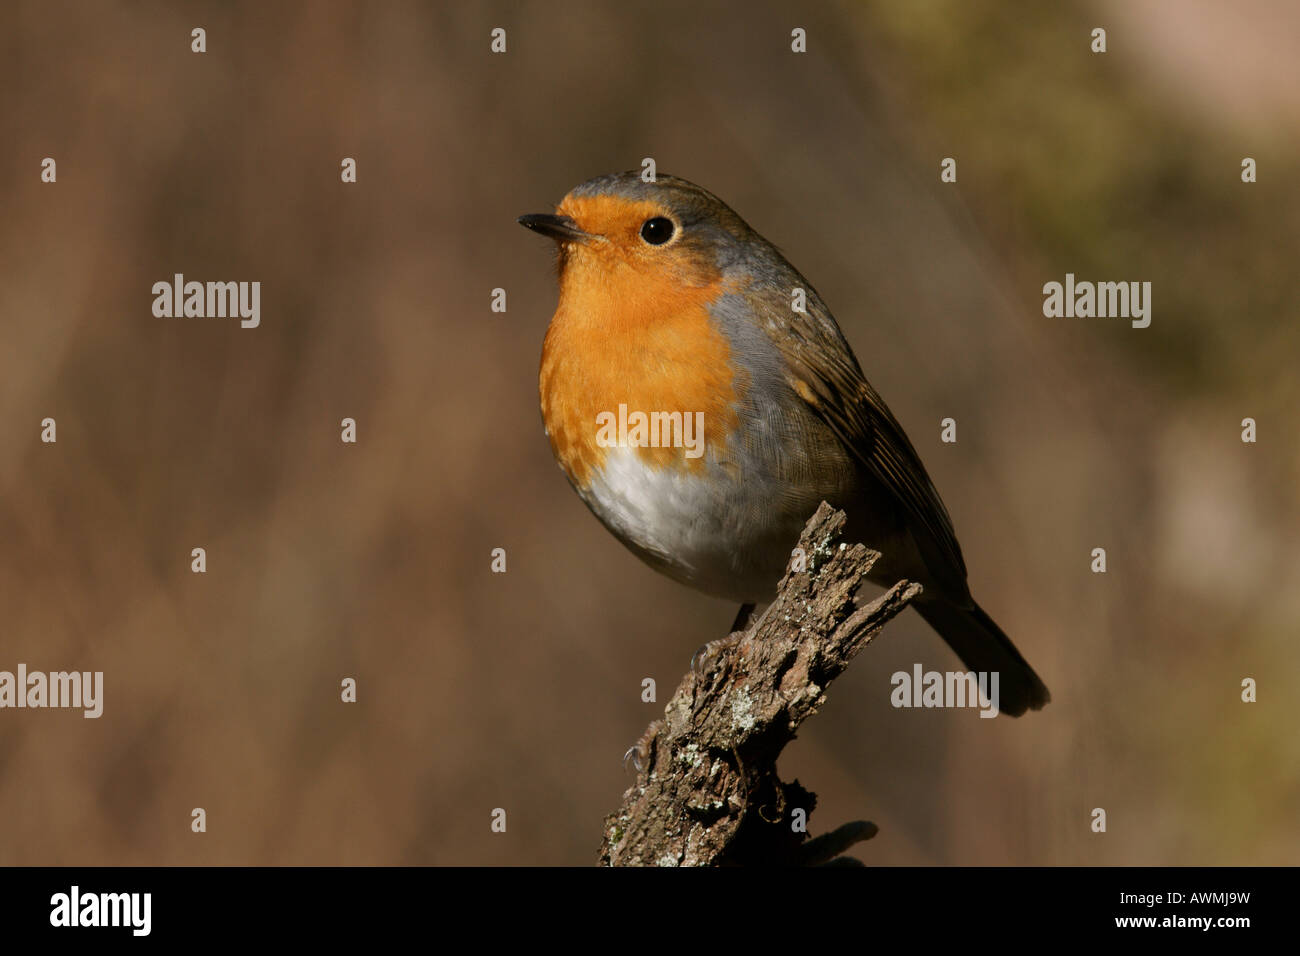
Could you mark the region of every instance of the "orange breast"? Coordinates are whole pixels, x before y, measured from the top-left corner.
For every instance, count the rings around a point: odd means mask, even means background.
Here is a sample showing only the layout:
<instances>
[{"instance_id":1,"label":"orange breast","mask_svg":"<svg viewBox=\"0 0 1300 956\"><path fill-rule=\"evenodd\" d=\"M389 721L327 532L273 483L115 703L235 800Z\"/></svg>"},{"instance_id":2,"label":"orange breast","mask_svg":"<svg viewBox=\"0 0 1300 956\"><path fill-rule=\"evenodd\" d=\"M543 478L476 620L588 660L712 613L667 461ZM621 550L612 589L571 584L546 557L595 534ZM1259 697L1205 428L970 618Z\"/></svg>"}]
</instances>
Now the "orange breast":
<instances>
[{"instance_id":1,"label":"orange breast","mask_svg":"<svg viewBox=\"0 0 1300 956\"><path fill-rule=\"evenodd\" d=\"M593 471L601 467L609 450L598 442L598 416L606 412L617 416L622 403L629 411L703 413L704 457L688 458L679 447L640 447L635 452L656 468L701 468L711 451L720 451L737 422L735 405L748 380L733 365L730 344L710 319L707 308L725 289L720 276L684 275L673 271L647 272L621 260L615 251L583 247L567 251L560 277L560 301L545 338L540 371L541 411L555 456L576 486L586 489Z\"/></svg>"}]
</instances>

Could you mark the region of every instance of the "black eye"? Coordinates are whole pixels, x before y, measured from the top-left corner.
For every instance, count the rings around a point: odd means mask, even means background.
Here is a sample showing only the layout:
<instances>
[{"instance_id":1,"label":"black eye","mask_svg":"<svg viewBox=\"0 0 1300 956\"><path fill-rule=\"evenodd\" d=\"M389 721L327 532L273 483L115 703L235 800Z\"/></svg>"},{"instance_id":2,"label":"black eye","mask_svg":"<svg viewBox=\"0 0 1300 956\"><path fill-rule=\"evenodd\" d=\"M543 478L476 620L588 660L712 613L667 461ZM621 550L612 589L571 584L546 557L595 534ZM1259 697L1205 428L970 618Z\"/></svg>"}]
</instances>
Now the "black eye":
<instances>
[{"instance_id":1,"label":"black eye","mask_svg":"<svg viewBox=\"0 0 1300 956\"><path fill-rule=\"evenodd\" d=\"M671 220L664 217L655 217L645 221L641 227L640 234L643 240L652 245L660 245L668 241L674 235L674 226Z\"/></svg>"}]
</instances>

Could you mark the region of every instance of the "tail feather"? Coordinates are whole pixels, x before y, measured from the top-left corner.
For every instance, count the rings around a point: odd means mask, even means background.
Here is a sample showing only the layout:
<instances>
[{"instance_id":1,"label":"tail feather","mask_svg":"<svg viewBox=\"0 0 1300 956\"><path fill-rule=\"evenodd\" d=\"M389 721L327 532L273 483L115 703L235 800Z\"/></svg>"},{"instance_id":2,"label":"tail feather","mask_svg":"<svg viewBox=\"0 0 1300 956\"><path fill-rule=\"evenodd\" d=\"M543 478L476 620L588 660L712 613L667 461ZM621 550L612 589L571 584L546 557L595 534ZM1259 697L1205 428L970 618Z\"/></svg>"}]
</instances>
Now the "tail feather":
<instances>
[{"instance_id":1,"label":"tail feather","mask_svg":"<svg viewBox=\"0 0 1300 956\"><path fill-rule=\"evenodd\" d=\"M1038 710L1051 700L1049 691L1012 642L982 609L972 601L967 608L941 599L935 601L921 601L912 605L948 644L969 669L978 672L999 672L999 711L1010 716L1020 716L1029 709Z\"/></svg>"}]
</instances>

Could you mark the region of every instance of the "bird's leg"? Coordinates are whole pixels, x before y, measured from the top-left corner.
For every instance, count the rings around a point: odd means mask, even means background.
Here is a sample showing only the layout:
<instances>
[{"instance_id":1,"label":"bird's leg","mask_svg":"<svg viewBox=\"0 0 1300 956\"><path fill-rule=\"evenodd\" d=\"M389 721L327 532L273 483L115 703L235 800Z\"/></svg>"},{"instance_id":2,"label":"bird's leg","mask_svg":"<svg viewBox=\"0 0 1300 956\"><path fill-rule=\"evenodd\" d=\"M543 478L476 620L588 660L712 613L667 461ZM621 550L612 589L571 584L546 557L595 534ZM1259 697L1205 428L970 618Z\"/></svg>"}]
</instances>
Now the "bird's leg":
<instances>
[{"instance_id":1,"label":"bird's leg","mask_svg":"<svg viewBox=\"0 0 1300 956\"><path fill-rule=\"evenodd\" d=\"M708 642L699 649L692 658L691 669L697 673L703 672L704 664L719 652L738 643L746 632L753 617L753 613L756 605L752 603L746 603L741 606L730 631L727 636Z\"/></svg>"},{"instance_id":2,"label":"bird's leg","mask_svg":"<svg viewBox=\"0 0 1300 956\"><path fill-rule=\"evenodd\" d=\"M756 606L753 602L742 604L731 627L731 632L743 631L747 629Z\"/></svg>"}]
</instances>

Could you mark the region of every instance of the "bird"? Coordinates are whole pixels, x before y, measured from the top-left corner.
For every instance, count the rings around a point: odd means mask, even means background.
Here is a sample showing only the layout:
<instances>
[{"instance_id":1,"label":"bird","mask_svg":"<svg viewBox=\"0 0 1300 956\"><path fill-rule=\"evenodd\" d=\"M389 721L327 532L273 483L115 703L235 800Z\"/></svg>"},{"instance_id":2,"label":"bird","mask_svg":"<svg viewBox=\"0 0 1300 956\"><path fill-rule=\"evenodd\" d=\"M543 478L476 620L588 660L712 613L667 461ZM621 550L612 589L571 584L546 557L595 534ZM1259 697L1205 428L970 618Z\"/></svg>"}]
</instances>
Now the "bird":
<instances>
[{"instance_id":1,"label":"bird","mask_svg":"<svg viewBox=\"0 0 1300 956\"><path fill-rule=\"evenodd\" d=\"M900 423L868 380L822 296L776 248L714 194L684 178L631 171L596 177L573 188L551 213L521 215L517 223L557 243L558 304L544 337L539 374L539 397L544 428L556 461L583 502L615 537L652 568L701 592L741 603L740 626L755 606L770 603L804 525L823 500L847 512L846 535L881 553L867 579L886 588L904 578L923 587L912 605L971 671L1000 674L999 712L1017 717L1050 701L1050 692L1013 643L970 595L966 565L947 510Z\"/></svg>"}]
</instances>

